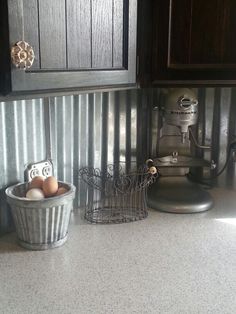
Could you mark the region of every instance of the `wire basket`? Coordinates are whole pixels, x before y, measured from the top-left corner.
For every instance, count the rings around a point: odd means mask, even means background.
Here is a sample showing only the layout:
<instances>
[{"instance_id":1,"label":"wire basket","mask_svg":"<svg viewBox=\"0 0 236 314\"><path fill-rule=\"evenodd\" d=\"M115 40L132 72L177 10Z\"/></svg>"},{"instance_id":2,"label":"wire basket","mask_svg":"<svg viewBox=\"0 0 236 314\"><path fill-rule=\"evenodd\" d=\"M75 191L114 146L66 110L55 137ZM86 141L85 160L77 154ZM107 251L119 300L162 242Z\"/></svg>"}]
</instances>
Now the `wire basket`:
<instances>
[{"instance_id":1,"label":"wire basket","mask_svg":"<svg viewBox=\"0 0 236 314\"><path fill-rule=\"evenodd\" d=\"M146 218L148 214L146 198L147 187L156 180L157 175L150 172L147 166L140 167L135 171L127 171L125 163L120 163L118 164L108 165L104 171L91 167L85 167L79 170L79 176L82 181L86 183L87 191L87 199L85 207L85 219L92 223L101 223L105 224L130 222Z\"/></svg>"}]
</instances>

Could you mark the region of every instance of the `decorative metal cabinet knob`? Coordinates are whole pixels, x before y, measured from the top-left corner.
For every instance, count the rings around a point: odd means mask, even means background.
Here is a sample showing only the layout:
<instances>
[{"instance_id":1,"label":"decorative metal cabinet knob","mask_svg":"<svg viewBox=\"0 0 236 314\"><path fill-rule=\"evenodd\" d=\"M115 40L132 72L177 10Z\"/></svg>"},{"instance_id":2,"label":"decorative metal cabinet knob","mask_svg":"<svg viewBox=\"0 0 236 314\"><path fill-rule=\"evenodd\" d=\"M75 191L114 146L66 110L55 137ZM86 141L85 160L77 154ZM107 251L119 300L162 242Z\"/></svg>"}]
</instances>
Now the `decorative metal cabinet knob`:
<instances>
[{"instance_id":1,"label":"decorative metal cabinet knob","mask_svg":"<svg viewBox=\"0 0 236 314\"><path fill-rule=\"evenodd\" d=\"M11 49L11 55L12 63L18 68L26 69L32 67L35 57L33 49L27 42L23 41L18 41Z\"/></svg>"}]
</instances>

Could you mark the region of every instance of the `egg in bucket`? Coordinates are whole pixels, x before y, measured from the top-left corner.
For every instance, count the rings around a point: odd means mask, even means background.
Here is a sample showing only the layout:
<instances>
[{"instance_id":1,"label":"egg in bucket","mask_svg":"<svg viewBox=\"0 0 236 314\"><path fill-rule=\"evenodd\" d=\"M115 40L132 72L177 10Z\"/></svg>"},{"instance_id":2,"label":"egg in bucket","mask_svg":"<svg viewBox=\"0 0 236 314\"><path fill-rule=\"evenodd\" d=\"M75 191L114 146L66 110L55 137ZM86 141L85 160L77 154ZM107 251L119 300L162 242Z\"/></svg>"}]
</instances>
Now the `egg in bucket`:
<instances>
[{"instance_id":1,"label":"egg in bucket","mask_svg":"<svg viewBox=\"0 0 236 314\"><path fill-rule=\"evenodd\" d=\"M57 247L62 245L66 242L68 235L68 228L76 190L75 186L69 183L58 181L52 176L46 178L38 176L38 177L33 178L31 182L17 184L6 189L7 200L10 205L13 218L16 228L17 237L20 245L28 249L35 250L43 250Z\"/></svg>"}]
</instances>

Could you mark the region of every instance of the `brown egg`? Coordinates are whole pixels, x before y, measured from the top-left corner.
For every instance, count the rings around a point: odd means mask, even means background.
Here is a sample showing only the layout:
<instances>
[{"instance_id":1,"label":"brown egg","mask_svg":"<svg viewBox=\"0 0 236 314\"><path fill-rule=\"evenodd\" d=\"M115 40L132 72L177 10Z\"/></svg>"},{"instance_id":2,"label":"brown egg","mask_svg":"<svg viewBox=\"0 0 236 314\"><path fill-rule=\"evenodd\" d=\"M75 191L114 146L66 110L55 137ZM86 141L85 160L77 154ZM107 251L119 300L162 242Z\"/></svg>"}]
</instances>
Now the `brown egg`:
<instances>
[{"instance_id":1,"label":"brown egg","mask_svg":"<svg viewBox=\"0 0 236 314\"><path fill-rule=\"evenodd\" d=\"M65 193L69 191L67 189L63 187L59 187L57 193L56 194L57 196Z\"/></svg>"},{"instance_id":2,"label":"brown egg","mask_svg":"<svg viewBox=\"0 0 236 314\"><path fill-rule=\"evenodd\" d=\"M43 185L44 179L45 178L41 176L38 176L34 177L31 181L30 183L29 181L29 189L36 188L40 188L41 190Z\"/></svg>"},{"instance_id":3,"label":"brown egg","mask_svg":"<svg viewBox=\"0 0 236 314\"><path fill-rule=\"evenodd\" d=\"M47 178L46 178L43 183L43 191L45 195L45 197L50 197L56 195L56 194L58 190L58 182L56 178L52 176L51 176Z\"/></svg>"}]
</instances>

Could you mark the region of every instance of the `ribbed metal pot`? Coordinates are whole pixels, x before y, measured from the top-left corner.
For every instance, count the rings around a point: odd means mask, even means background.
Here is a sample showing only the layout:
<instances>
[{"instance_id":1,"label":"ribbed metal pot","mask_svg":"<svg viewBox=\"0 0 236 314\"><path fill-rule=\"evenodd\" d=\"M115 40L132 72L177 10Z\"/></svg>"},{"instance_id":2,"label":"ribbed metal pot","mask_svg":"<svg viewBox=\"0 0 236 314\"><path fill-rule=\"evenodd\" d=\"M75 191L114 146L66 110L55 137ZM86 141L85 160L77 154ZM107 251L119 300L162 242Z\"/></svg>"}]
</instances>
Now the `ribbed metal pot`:
<instances>
[{"instance_id":1,"label":"ribbed metal pot","mask_svg":"<svg viewBox=\"0 0 236 314\"><path fill-rule=\"evenodd\" d=\"M59 187L64 187L69 191L61 195L40 200L30 200L25 197L28 187L28 183L21 183L10 187L6 189L7 200L10 205L13 218L15 224L16 230L20 245L28 249L35 250L43 250L58 247L65 243L67 239L68 229L70 219L71 211L73 207L73 200L75 196L75 186L69 183L59 182Z\"/></svg>"}]
</instances>

